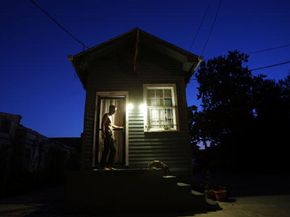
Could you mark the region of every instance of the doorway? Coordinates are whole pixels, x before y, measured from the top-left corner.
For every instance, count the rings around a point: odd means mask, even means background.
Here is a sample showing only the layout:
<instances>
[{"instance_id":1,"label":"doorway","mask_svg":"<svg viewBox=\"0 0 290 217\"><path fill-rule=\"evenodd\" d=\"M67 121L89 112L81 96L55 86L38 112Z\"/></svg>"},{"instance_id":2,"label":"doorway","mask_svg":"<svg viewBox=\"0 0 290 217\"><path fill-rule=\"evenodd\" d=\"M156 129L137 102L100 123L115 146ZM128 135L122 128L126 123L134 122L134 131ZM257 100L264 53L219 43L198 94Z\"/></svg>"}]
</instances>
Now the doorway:
<instances>
[{"instance_id":1,"label":"doorway","mask_svg":"<svg viewBox=\"0 0 290 217\"><path fill-rule=\"evenodd\" d=\"M96 130L97 128L96 137L95 162L99 165L104 145L104 141L102 137L101 128L102 128L101 124L103 115L109 111L109 105L115 105L117 109L115 114L111 116L113 123L118 126L123 126L125 129L114 129L113 134L115 139L116 153L114 164L115 167L124 167L126 164L126 96L109 96L104 95L98 96L97 109L97 119L96 126L97 124Z\"/></svg>"}]
</instances>

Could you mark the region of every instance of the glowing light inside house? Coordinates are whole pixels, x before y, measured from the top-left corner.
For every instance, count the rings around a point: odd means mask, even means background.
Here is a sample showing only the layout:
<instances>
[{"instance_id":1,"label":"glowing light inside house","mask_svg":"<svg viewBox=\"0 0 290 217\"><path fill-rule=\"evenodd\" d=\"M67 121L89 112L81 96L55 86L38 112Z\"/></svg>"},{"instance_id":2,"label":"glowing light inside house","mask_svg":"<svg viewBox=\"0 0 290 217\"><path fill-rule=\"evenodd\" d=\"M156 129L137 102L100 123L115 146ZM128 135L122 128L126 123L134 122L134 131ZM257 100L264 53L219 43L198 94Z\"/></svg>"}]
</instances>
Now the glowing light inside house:
<instances>
[{"instance_id":1,"label":"glowing light inside house","mask_svg":"<svg viewBox=\"0 0 290 217\"><path fill-rule=\"evenodd\" d=\"M146 105L143 103L139 105L139 110L144 114L146 111Z\"/></svg>"}]
</instances>

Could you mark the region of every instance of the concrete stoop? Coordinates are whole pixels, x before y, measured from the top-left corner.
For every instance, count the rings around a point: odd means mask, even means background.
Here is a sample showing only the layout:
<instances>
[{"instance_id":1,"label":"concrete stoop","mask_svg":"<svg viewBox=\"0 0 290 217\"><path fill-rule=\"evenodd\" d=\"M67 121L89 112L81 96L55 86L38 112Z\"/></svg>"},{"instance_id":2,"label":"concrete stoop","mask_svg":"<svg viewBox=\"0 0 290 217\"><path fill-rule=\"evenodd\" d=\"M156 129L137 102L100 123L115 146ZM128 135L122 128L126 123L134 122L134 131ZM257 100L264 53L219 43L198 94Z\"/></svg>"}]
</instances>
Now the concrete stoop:
<instances>
[{"instance_id":1,"label":"concrete stoop","mask_svg":"<svg viewBox=\"0 0 290 217\"><path fill-rule=\"evenodd\" d=\"M98 213L110 213L163 212L175 212L198 211L203 209L206 205L204 195L193 195L191 191L191 186L183 183L178 183L176 176L163 176L163 171L158 170L138 169L128 169L124 170L119 170L107 171L103 170L93 171L72 171L67 173L65 189L65 204L67 212Z\"/></svg>"}]
</instances>

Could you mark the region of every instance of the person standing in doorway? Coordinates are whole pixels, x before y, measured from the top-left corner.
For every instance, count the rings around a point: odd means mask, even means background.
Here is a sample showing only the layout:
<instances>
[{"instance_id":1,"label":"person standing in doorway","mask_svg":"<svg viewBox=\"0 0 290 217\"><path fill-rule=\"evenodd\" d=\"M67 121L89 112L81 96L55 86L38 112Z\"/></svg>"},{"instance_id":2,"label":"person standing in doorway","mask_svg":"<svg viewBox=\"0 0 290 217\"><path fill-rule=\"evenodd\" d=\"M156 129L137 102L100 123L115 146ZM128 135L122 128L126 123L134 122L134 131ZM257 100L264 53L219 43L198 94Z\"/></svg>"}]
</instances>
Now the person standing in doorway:
<instances>
[{"instance_id":1,"label":"person standing in doorway","mask_svg":"<svg viewBox=\"0 0 290 217\"><path fill-rule=\"evenodd\" d=\"M102 168L106 170L110 170L114 169L113 166L115 158L116 151L115 142L113 131L115 129L123 129L123 127L115 125L112 122L112 117L115 113L117 109L115 105L110 105L109 108L109 112L104 114L102 120L101 124L102 130L102 137L104 141L104 147L100 163Z\"/></svg>"}]
</instances>

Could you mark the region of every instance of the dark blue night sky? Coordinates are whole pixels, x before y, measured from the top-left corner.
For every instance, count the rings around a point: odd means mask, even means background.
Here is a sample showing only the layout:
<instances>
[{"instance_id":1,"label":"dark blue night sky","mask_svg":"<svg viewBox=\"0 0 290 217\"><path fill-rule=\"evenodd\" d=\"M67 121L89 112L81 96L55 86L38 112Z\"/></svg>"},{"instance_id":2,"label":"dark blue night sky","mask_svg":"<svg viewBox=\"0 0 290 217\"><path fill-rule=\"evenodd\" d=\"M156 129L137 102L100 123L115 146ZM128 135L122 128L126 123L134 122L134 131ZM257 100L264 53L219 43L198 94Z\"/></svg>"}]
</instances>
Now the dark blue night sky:
<instances>
[{"instance_id":1,"label":"dark blue night sky","mask_svg":"<svg viewBox=\"0 0 290 217\"><path fill-rule=\"evenodd\" d=\"M207 38L219 4L219 0L204 1L184 0L165 1L151 0L142 1L132 0L107 1L93 0L38 0L37 2L44 8L57 20L81 40L90 47L137 27L178 46L199 55L203 56L205 60L218 55L226 55L227 51L236 49L247 53L258 50L290 44L290 0L223 0L211 36L204 52L202 51ZM1 39L0 66L0 111L15 114L20 114L24 125L50 137L80 136L83 126L83 120L85 92L82 87L67 56L82 51L83 47L73 40L50 20L28 0L21 1L1 1L0 14ZM290 46L280 49L251 55L248 63L249 69L274 64L290 60ZM290 64L254 72L259 73L267 74L269 78L280 79L289 74ZM188 104L198 104L196 97L196 83L193 81L188 84L187 93ZM191 49L190 46L201 22L208 5L210 5L203 23Z\"/></svg>"}]
</instances>

